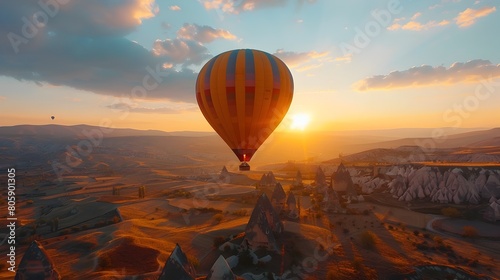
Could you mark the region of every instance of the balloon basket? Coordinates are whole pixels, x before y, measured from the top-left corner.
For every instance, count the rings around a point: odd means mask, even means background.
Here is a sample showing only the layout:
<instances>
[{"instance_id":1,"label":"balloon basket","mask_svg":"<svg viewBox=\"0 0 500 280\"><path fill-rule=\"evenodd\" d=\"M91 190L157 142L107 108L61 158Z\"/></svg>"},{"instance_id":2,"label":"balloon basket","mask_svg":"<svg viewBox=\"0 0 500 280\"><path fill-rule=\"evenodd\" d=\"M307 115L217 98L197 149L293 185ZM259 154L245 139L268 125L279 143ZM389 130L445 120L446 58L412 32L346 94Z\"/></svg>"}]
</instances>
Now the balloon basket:
<instances>
[{"instance_id":1,"label":"balloon basket","mask_svg":"<svg viewBox=\"0 0 500 280\"><path fill-rule=\"evenodd\" d=\"M249 171L250 169L250 165L246 162L244 162L240 164L239 169L241 171Z\"/></svg>"}]
</instances>

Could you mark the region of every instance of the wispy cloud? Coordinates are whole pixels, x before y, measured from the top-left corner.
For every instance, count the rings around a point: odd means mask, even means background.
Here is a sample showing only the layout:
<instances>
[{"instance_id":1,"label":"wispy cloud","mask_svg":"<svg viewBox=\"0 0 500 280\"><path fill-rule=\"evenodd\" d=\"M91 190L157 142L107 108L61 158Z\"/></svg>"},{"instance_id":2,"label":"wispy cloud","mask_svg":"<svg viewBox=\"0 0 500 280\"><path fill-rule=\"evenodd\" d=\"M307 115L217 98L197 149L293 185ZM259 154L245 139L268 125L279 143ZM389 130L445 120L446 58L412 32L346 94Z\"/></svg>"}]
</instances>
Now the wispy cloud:
<instances>
[{"instance_id":1,"label":"wispy cloud","mask_svg":"<svg viewBox=\"0 0 500 280\"><path fill-rule=\"evenodd\" d=\"M451 85L463 82L480 82L482 79L500 77L500 64L496 65L487 60L476 59L463 63L457 62L448 67L440 66L434 67L427 65L413 67L407 70L392 72L386 75L379 75L363 79L353 85L354 89L360 91L383 90L388 90L400 88L421 86L438 85Z\"/></svg>"},{"instance_id":2,"label":"wispy cloud","mask_svg":"<svg viewBox=\"0 0 500 280\"><path fill-rule=\"evenodd\" d=\"M176 39L156 40L153 45L153 53L159 57L163 57L165 61L170 63L177 64L182 64L186 66L192 64L201 64L205 60L211 57L211 56L208 52L207 48L200 43L192 40L185 40L177 38Z\"/></svg>"},{"instance_id":3,"label":"wispy cloud","mask_svg":"<svg viewBox=\"0 0 500 280\"><path fill-rule=\"evenodd\" d=\"M298 52L286 51L283 49L279 49L273 54L283 60L290 68L294 68L298 71L304 71L316 68L322 65L323 60L327 58L329 53L327 52L318 52L314 51L306 52Z\"/></svg>"},{"instance_id":4,"label":"wispy cloud","mask_svg":"<svg viewBox=\"0 0 500 280\"><path fill-rule=\"evenodd\" d=\"M416 20L421 17L423 13L417 12L407 22L405 18L396 18L393 22L387 29L390 30L405 30L418 31L427 30L436 27L448 25L450 22L447 20L435 21L437 20L431 20L423 23Z\"/></svg>"},{"instance_id":5,"label":"wispy cloud","mask_svg":"<svg viewBox=\"0 0 500 280\"><path fill-rule=\"evenodd\" d=\"M422 17L422 12L416 12L410 19L402 18L396 18L393 22L387 29L393 31L398 30L402 30L419 31L428 30L437 27L449 25L451 23L450 20L445 19L437 20L431 20L424 22L417 20ZM487 16L492 13L496 11L496 7L484 7L476 10L469 8L458 14L458 16L453 19L456 25L462 28L470 26L474 24L479 18ZM431 9L435 9L436 7L440 7L440 5L435 5L428 8Z\"/></svg>"},{"instance_id":6,"label":"wispy cloud","mask_svg":"<svg viewBox=\"0 0 500 280\"><path fill-rule=\"evenodd\" d=\"M351 62L352 60L352 59L353 54L351 53L347 53L349 54L346 54L342 56L337 57L334 59L335 61L346 62Z\"/></svg>"},{"instance_id":7,"label":"wispy cloud","mask_svg":"<svg viewBox=\"0 0 500 280\"><path fill-rule=\"evenodd\" d=\"M265 8L284 6L291 1L283 0L199 0L207 10L217 10L221 11L225 13L238 14L242 12L255 10ZM317 0L295 0L294 2L298 5L302 5L305 3L313 3Z\"/></svg>"},{"instance_id":8,"label":"wispy cloud","mask_svg":"<svg viewBox=\"0 0 500 280\"><path fill-rule=\"evenodd\" d=\"M470 26L476 22L478 18L484 17L496 11L496 7L484 7L476 10L474 9L468 8L459 14L455 19L456 24L460 27L466 27Z\"/></svg>"},{"instance_id":9,"label":"wispy cloud","mask_svg":"<svg viewBox=\"0 0 500 280\"><path fill-rule=\"evenodd\" d=\"M198 110L198 107L189 105L187 106L181 106L159 107L142 107L135 104L134 105L121 102L123 103L117 103L106 106L108 108L122 112L140 113L151 114L177 114L186 112L190 111L194 111Z\"/></svg>"},{"instance_id":10,"label":"wispy cloud","mask_svg":"<svg viewBox=\"0 0 500 280\"><path fill-rule=\"evenodd\" d=\"M169 7L170 10L175 11L179 11L182 9L180 7L176 5L173 5Z\"/></svg>"},{"instance_id":11,"label":"wispy cloud","mask_svg":"<svg viewBox=\"0 0 500 280\"><path fill-rule=\"evenodd\" d=\"M191 65L193 64L198 65L208 59L212 56L204 45L218 39L234 40L238 38L228 31L223 29L218 29L208 26L202 26L194 24L189 24L185 23L177 32L177 38L161 40L156 40L153 45L152 53L156 56L163 59L168 67L166 68L171 68L177 64L185 66Z\"/></svg>"},{"instance_id":12,"label":"wispy cloud","mask_svg":"<svg viewBox=\"0 0 500 280\"><path fill-rule=\"evenodd\" d=\"M238 38L228 31L223 29L216 29L212 27L206 25L202 26L195 24L188 24L186 23L178 30L177 35L180 38L192 40L202 43L209 43L217 39L235 40Z\"/></svg>"}]
</instances>

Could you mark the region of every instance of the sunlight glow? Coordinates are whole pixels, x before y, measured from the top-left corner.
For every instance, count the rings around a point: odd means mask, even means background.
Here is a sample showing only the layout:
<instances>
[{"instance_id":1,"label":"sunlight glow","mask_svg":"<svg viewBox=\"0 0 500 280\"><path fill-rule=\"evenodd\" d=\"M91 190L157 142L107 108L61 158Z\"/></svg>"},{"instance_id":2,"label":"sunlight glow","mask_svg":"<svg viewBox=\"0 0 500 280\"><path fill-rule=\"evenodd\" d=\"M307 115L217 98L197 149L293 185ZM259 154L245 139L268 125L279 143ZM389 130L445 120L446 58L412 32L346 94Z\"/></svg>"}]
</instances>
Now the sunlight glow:
<instances>
[{"instance_id":1,"label":"sunlight glow","mask_svg":"<svg viewBox=\"0 0 500 280\"><path fill-rule=\"evenodd\" d=\"M311 117L307 114L303 113L299 113L292 116L292 121L290 127L291 130L303 130L307 127L311 120Z\"/></svg>"}]
</instances>

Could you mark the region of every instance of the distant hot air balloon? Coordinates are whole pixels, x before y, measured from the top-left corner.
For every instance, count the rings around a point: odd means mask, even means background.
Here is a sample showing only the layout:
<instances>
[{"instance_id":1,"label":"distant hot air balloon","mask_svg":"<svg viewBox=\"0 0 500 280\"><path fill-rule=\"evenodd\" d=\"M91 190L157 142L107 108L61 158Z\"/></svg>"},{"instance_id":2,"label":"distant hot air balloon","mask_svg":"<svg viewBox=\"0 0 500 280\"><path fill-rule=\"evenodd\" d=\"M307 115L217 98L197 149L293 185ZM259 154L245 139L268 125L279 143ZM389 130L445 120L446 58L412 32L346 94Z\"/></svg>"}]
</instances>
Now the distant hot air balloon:
<instances>
[{"instance_id":1,"label":"distant hot air balloon","mask_svg":"<svg viewBox=\"0 0 500 280\"><path fill-rule=\"evenodd\" d=\"M51 119L54 120L55 118L55 116L51 116Z\"/></svg>"},{"instance_id":2,"label":"distant hot air balloon","mask_svg":"<svg viewBox=\"0 0 500 280\"><path fill-rule=\"evenodd\" d=\"M262 51L249 49L241 49L222 53L208 61L201 70L198 76L196 84L196 98L202 113L213 128L233 151L241 162L240 170L250 170L248 162L260 146L270 135L283 119L287 112L293 98L293 78L287 66L278 58L268 53Z\"/></svg>"}]
</instances>

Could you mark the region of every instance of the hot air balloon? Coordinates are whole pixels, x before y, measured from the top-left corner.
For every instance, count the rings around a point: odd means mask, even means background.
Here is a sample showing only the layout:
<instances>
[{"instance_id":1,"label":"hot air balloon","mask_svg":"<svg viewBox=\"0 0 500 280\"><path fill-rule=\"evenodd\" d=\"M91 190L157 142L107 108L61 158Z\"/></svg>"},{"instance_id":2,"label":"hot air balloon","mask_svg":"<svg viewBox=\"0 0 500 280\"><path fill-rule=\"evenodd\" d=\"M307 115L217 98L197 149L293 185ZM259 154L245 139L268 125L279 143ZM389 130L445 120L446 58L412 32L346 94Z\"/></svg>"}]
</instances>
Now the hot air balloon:
<instances>
[{"instance_id":1,"label":"hot air balloon","mask_svg":"<svg viewBox=\"0 0 500 280\"><path fill-rule=\"evenodd\" d=\"M208 122L232 150L241 162L240 170L250 170L249 162L257 150L279 124L286 114L293 98L293 78L288 68L283 61L272 55L262 51L250 49L242 49L224 52L214 57L205 64L198 75L196 83L196 99L202 113Z\"/></svg>"},{"instance_id":2,"label":"hot air balloon","mask_svg":"<svg viewBox=\"0 0 500 280\"><path fill-rule=\"evenodd\" d=\"M51 119L54 120L55 118L55 116L51 116Z\"/></svg>"}]
</instances>

